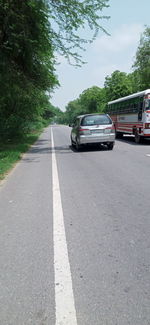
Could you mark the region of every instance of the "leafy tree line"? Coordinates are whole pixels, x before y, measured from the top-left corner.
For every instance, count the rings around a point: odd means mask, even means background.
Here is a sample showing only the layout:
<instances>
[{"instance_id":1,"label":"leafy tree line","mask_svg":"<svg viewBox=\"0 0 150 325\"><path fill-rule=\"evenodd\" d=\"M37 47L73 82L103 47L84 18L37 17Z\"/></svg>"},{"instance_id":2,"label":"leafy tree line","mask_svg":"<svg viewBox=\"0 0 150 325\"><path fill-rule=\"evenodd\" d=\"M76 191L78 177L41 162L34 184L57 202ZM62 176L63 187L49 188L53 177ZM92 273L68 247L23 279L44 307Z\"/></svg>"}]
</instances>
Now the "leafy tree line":
<instances>
[{"instance_id":1,"label":"leafy tree line","mask_svg":"<svg viewBox=\"0 0 150 325\"><path fill-rule=\"evenodd\" d=\"M27 132L35 122L42 123L43 119L47 119L56 115L61 115L59 109L52 106L49 101L50 96L55 87L59 85L58 78L55 72L55 67L56 63L55 56L58 52L72 62L72 64L80 65L82 61L79 50L83 49L85 43L93 40L100 29L104 31L100 24L100 19L105 17L101 16L102 9L108 6L108 0L25 0L0 0L0 103L0 137L12 137ZM78 36L78 30L82 28L87 28L94 33L87 39L83 39Z\"/></svg>"},{"instance_id":2,"label":"leafy tree line","mask_svg":"<svg viewBox=\"0 0 150 325\"><path fill-rule=\"evenodd\" d=\"M49 103L48 96L44 93L50 89L49 88L53 89L58 82L54 72L54 59L53 50L49 38L49 25L47 22L47 8L43 1L32 1L10 0L0 0L0 80L1 85L0 90L0 132L1 136L12 136L25 132L34 120L40 121L42 116L43 111L49 107Z\"/></svg>"},{"instance_id":3,"label":"leafy tree line","mask_svg":"<svg viewBox=\"0 0 150 325\"><path fill-rule=\"evenodd\" d=\"M106 76L103 89L95 86L88 89L84 90L82 94L76 99L68 103L66 110L64 114L64 123L72 123L77 115L81 114L97 112L104 112L107 102L122 97L126 96L130 94L150 88L150 28L147 26L141 38L137 51L135 61L133 67L133 72L128 74L117 70L112 73L111 76Z\"/></svg>"}]
</instances>

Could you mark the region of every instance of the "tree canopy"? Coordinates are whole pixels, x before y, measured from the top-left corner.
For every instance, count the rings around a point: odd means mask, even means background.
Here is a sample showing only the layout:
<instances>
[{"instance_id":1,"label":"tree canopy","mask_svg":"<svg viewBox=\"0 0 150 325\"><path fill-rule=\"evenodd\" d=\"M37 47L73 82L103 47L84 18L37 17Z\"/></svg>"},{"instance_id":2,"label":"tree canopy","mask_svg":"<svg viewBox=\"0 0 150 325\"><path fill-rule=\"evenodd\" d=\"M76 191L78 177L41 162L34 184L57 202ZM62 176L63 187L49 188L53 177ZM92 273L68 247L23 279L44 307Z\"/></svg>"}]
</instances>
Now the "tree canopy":
<instances>
[{"instance_id":1,"label":"tree canopy","mask_svg":"<svg viewBox=\"0 0 150 325\"><path fill-rule=\"evenodd\" d=\"M150 28L147 26L144 32L141 37L139 45L136 53L135 62L133 66L134 71L130 73L126 73L118 70L114 71L110 76L105 76L104 87L102 88L96 86L86 89L80 94L78 98L73 101L69 102L66 108L66 112L64 113L65 119L67 123L73 122L73 121L77 115L82 114L97 112L101 112L105 111L106 104L110 101L144 90L150 87Z\"/></svg>"},{"instance_id":2,"label":"tree canopy","mask_svg":"<svg viewBox=\"0 0 150 325\"><path fill-rule=\"evenodd\" d=\"M150 27L146 27L146 28L140 39L140 43L137 50L136 55L135 63L134 63L133 67L138 75L140 82L140 86L141 90L145 89L150 88Z\"/></svg>"},{"instance_id":3,"label":"tree canopy","mask_svg":"<svg viewBox=\"0 0 150 325\"><path fill-rule=\"evenodd\" d=\"M0 92L0 135L12 136L26 131L32 122L46 118L53 118L57 116L59 121L64 121L64 115L67 121L72 120L76 115L80 114L103 111L106 103L109 101L149 87L150 75L150 27L146 28L141 38L136 54L135 62L133 66L134 71L129 74L116 70L110 76L106 76L103 88L93 86L83 91L78 98L68 103L65 114L62 114L59 108L53 107L49 101L52 91L59 85L58 78L55 71L56 63L56 56L58 52L70 61L72 64L81 65L82 59L80 50L84 49L86 43L94 40L99 30L106 32L101 25L102 18L109 18L101 14L103 10L109 6L109 0L14 0L0 0L0 81L1 85Z\"/></svg>"},{"instance_id":4,"label":"tree canopy","mask_svg":"<svg viewBox=\"0 0 150 325\"><path fill-rule=\"evenodd\" d=\"M45 109L45 103L46 101L48 106L48 99L45 92L53 89L58 83L55 73L53 49L50 40L50 26L48 20L47 7L43 1L32 1L6 0L5 1L0 0L0 81L1 85L0 92L0 134L5 136L25 132L28 122L43 115L42 111Z\"/></svg>"},{"instance_id":5,"label":"tree canopy","mask_svg":"<svg viewBox=\"0 0 150 325\"><path fill-rule=\"evenodd\" d=\"M106 76L105 80L104 85L106 92L106 96L108 101L117 99L118 98L126 96L132 93L132 85L131 80L128 75L127 73L116 70L110 75L112 76Z\"/></svg>"},{"instance_id":6,"label":"tree canopy","mask_svg":"<svg viewBox=\"0 0 150 325\"><path fill-rule=\"evenodd\" d=\"M87 89L83 91L79 97L79 101L81 106L83 110L83 112L91 113L95 112L102 111L104 105L106 100L105 95L105 91L102 89L96 86L94 86L92 87Z\"/></svg>"},{"instance_id":7,"label":"tree canopy","mask_svg":"<svg viewBox=\"0 0 150 325\"><path fill-rule=\"evenodd\" d=\"M0 0L0 81L1 85L0 92L0 135L12 136L25 131L29 122L48 115L48 112L44 114L45 110L53 110L49 102L48 96L59 83L55 71L55 66L56 62L55 57L56 53L60 53L68 59L73 58L74 62L78 65L82 62L79 50L83 48L85 43L92 40L100 29L104 31L103 27L100 24L101 19L104 18L101 14L102 9L108 6L108 0L25 0ZM88 40L79 36L79 30L88 28L88 35L90 30L94 33Z\"/></svg>"},{"instance_id":8,"label":"tree canopy","mask_svg":"<svg viewBox=\"0 0 150 325\"><path fill-rule=\"evenodd\" d=\"M106 32L106 30L102 27L100 23L102 19L108 19L109 17L101 14L102 10L108 7L109 0L48 0L47 1L49 8L49 14L51 25L52 30L51 31L52 43L55 49L69 60L70 60L70 57L74 58L76 64L82 63L81 56L79 53L79 49L83 49L85 43L90 42L95 39L99 30ZM83 33L89 36L87 38L79 36L79 32L84 31ZM92 31L91 37L90 35L90 31Z\"/></svg>"},{"instance_id":9,"label":"tree canopy","mask_svg":"<svg viewBox=\"0 0 150 325\"><path fill-rule=\"evenodd\" d=\"M89 88L82 92L76 100L72 101L69 102L66 108L66 112L64 114L64 119L68 124L73 122L74 121L76 116L78 115L91 113L102 112L105 106L106 100L105 93L105 89L102 89L96 86L92 86L94 87Z\"/></svg>"}]
</instances>

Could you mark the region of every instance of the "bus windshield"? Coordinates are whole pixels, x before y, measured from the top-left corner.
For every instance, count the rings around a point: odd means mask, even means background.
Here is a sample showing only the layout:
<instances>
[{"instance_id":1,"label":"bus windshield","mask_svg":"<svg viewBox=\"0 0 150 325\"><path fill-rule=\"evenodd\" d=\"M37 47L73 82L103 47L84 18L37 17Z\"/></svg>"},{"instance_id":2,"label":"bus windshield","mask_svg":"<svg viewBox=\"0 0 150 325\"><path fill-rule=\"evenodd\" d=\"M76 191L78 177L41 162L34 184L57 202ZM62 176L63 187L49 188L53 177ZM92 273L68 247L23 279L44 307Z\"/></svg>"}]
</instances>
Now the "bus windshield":
<instances>
[{"instance_id":1,"label":"bus windshield","mask_svg":"<svg viewBox=\"0 0 150 325\"><path fill-rule=\"evenodd\" d=\"M145 99L145 110L146 110L150 109L150 99Z\"/></svg>"}]
</instances>

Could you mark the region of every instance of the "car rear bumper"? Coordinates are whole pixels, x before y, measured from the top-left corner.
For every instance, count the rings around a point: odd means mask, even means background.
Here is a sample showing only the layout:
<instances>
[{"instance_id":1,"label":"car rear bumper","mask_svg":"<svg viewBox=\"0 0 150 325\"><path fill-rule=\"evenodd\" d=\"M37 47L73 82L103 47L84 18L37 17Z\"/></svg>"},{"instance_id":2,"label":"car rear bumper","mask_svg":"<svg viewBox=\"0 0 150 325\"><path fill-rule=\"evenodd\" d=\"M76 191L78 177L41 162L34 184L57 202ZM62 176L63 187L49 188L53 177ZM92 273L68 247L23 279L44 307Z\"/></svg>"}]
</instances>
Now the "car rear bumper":
<instances>
[{"instance_id":1,"label":"car rear bumper","mask_svg":"<svg viewBox=\"0 0 150 325\"><path fill-rule=\"evenodd\" d=\"M96 136L94 135L93 137L92 135L88 136L83 135L79 137L79 144L87 144L98 143L113 142L115 141L115 135L113 132L112 134L104 135L105 134Z\"/></svg>"}]
</instances>

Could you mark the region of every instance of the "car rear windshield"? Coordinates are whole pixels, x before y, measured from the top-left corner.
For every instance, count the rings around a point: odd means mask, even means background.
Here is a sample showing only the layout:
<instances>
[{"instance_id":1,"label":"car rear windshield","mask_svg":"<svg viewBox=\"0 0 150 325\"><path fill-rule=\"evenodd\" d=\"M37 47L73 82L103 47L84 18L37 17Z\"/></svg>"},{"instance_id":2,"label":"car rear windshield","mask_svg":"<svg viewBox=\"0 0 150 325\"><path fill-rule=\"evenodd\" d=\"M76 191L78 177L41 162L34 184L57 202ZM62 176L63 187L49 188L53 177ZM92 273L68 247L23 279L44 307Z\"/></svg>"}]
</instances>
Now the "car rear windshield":
<instances>
[{"instance_id":1,"label":"car rear windshield","mask_svg":"<svg viewBox=\"0 0 150 325\"><path fill-rule=\"evenodd\" d=\"M103 125L112 124L112 122L110 118L106 115L90 115L83 117L83 118L81 122L81 125L84 126L100 125Z\"/></svg>"}]
</instances>

